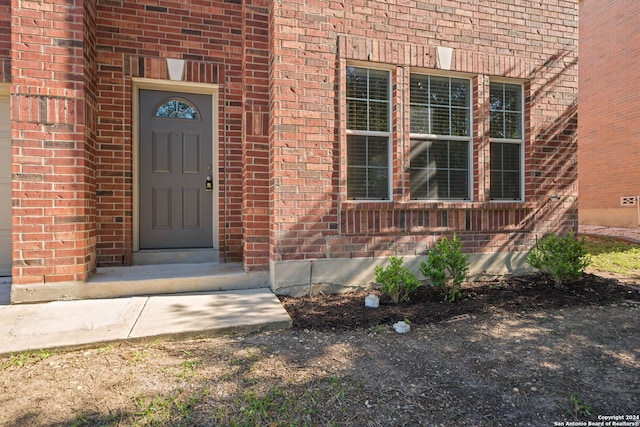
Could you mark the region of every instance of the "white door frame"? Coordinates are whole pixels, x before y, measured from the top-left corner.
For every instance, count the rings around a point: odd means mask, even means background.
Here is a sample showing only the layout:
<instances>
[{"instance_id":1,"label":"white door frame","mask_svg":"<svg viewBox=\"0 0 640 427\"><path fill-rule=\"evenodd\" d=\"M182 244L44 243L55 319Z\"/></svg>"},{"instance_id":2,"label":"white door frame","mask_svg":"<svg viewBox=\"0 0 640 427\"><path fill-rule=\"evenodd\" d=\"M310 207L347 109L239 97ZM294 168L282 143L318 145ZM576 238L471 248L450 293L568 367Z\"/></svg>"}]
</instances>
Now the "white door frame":
<instances>
[{"instance_id":1,"label":"white door frame","mask_svg":"<svg viewBox=\"0 0 640 427\"><path fill-rule=\"evenodd\" d=\"M140 112L139 105L139 93L140 89L150 90L211 95L212 103L212 149L213 203L213 249L219 249L219 177L218 150L219 146L218 135L218 107L219 85L178 81L172 81L141 78L132 78L132 150L133 184L132 225L133 237L132 235L133 252L138 252L140 248L139 227L139 202L140 198L139 177L139 163L140 159L139 140Z\"/></svg>"}]
</instances>

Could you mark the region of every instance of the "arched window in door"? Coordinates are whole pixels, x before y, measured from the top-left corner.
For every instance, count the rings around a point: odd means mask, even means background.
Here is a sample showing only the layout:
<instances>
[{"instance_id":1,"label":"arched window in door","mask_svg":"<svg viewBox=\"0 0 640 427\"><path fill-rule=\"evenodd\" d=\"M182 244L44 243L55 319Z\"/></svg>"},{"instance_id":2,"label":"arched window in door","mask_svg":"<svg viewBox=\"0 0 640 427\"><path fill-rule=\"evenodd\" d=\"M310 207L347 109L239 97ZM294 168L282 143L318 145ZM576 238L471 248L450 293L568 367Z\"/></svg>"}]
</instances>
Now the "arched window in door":
<instances>
[{"instance_id":1,"label":"arched window in door","mask_svg":"<svg viewBox=\"0 0 640 427\"><path fill-rule=\"evenodd\" d=\"M163 118L169 118L191 120L200 120L201 117L199 112L194 105L185 99L177 98L172 98L163 101L154 111L154 117Z\"/></svg>"}]
</instances>

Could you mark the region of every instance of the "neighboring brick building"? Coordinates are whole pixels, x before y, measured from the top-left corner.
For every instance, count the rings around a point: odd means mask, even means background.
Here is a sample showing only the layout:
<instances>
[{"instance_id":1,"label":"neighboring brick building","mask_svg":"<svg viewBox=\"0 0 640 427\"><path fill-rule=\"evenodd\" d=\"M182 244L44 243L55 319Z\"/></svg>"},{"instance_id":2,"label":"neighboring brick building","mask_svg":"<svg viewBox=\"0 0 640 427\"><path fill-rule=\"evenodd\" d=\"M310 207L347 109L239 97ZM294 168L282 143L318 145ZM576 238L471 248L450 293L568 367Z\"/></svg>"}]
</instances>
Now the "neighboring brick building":
<instances>
[{"instance_id":1,"label":"neighboring brick building","mask_svg":"<svg viewBox=\"0 0 640 427\"><path fill-rule=\"evenodd\" d=\"M241 261L245 271L269 271L269 283L276 292L291 293L311 282L359 286L373 279L373 267L396 253L415 263L442 236L460 235L472 257L472 272L519 272L528 248L545 233L577 228L576 168L577 0L479 2L230 0L173 2L161 0L34 1L0 0L0 60L3 65L0 92L10 96L11 170L13 299L20 288L36 294L54 284L61 296L74 297L63 289L78 289L100 266L126 266L139 263L158 250L183 259L225 263Z\"/></svg>"},{"instance_id":2,"label":"neighboring brick building","mask_svg":"<svg viewBox=\"0 0 640 427\"><path fill-rule=\"evenodd\" d=\"M614 226L635 228L640 225L640 105L639 89L640 83L640 3L636 1L614 0L604 2L596 0L581 0L579 5L580 25L579 47L581 59L579 77L580 95L579 112L580 116L578 157L580 194L579 203L579 220L581 224Z\"/></svg>"}]
</instances>

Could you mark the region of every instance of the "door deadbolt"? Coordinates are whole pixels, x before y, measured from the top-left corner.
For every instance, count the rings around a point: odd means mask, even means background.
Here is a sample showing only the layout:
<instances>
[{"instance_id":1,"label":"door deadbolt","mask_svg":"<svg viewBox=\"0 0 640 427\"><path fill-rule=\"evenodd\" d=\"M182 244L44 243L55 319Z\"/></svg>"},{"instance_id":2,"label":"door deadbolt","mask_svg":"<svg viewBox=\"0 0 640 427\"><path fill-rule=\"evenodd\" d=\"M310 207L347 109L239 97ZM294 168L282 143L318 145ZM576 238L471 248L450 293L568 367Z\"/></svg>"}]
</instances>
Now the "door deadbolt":
<instances>
[{"instance_id":1,"label":"door deadbolt","mask_svg":"<svg viewBox=\"0 0 640 427\"><path fill-rule=\"evenodd\" d=\"M205 186L206 191L212 191L213 189L213 183L212 178L211 176L207 176Z\"/></svg>"}]
</instances>

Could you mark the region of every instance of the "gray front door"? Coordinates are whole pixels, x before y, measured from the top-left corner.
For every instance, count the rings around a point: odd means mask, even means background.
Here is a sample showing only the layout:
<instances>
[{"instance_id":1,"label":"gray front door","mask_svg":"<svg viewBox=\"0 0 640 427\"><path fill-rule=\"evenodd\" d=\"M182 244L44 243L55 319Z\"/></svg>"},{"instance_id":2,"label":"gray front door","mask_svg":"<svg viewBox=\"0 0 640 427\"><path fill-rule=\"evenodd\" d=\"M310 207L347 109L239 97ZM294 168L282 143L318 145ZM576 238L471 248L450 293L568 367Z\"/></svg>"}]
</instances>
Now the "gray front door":
<instances>
[{"instance_id":1,"label":"gray front door","mask_svg":"<svg viewBox=\"0 0 640 427\"><path fill-rule=\"evenodd\" d=\"M212 99L210 95L140 90L139 179L140 249L191 248L213 248L213 192L212 137Z\"/></svg>"}]
</instances>

